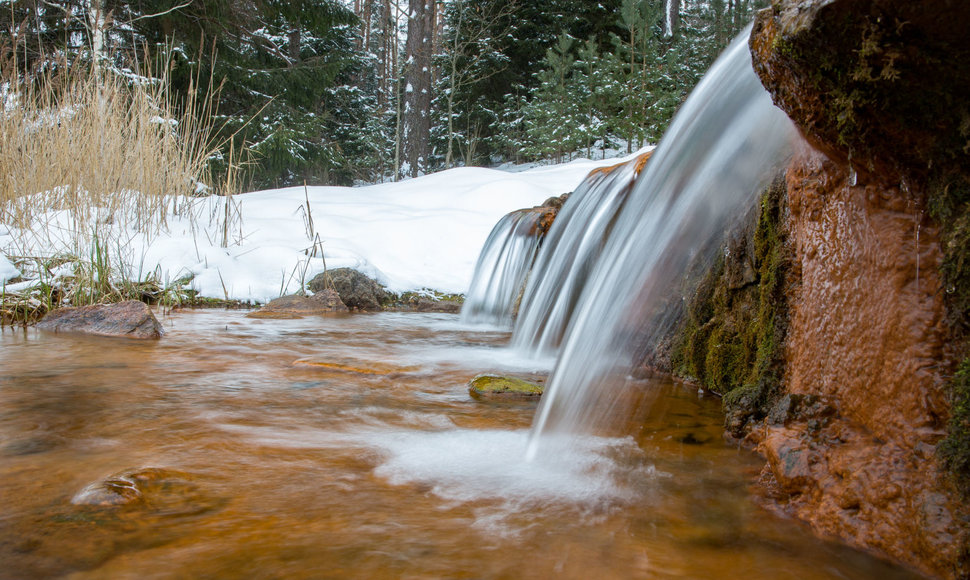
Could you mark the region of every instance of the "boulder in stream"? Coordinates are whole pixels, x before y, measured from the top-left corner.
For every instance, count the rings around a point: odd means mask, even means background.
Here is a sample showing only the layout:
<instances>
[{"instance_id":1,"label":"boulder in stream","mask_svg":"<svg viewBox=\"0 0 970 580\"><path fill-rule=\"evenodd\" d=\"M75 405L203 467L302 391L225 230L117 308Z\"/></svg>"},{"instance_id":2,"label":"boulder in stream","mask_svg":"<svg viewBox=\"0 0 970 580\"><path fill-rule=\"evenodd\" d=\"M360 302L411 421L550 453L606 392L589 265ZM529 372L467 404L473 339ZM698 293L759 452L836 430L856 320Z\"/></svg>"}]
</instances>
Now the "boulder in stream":
<instances>
[{"instance_id":1,"label":"boulder in stream","mask_svg":"<svg viewBox=\"0 0 970 580\"><path fill-rule=\"evenodd\" d=\"M317 275L308 284L308 289L316 293L328 290L335 290L343 302L350 310L367 311L381 311L389 300L388 294L379 283L356 270L349 268L338 268Z\"/></svg>"},{"instance_id":2,"label":"boulder in stream","mask_svg":"<svg viewBox=\"0 0 970 580\"><path fill-rule=\"evenodd\" d=\"M38 329L59 333L78 333L139 339L159 339L163 333L163 328L149 307L144 303L137 301L125 301L120 303L56 309L45 316L37 325Z\"/></svg>"},{"instance_id":3,"label":"boulder in stream","mask_svg":"<svg viewBox=\"0 0 970 580\"><path fill-rule=\"evenodd\" d=\"M543 386L536 383L515 377L490 374L483 374L476 377L469 382L469 390L471 395L476 398L496 399L501 398L530 398L542 396Z\"/></svg>"},{"instance_id":4,"label":"boulder in stream","mask_svg":"<svg viewBox=\"0 0 970 580\"><path fill-rule=\"evenodd\" d=\"M300 318L304 316L348 311L347 307L334 290L328 290L324 289L310 296L292 295L280 297L271 301L258 310L251 312L246 316L258 318L275 318L279 319Z\"/></svg>"},{"instance_id":5,"label":"boulder in stream","mask_svg":"<svg viewBox=\"0 0 970 580\"><path fill-rule=\"evenodd\" d=\"M157 467L145 467L125 470L94 482L85 487L70 500L72 505L105 508L124 509L166 516L191 515L205 512L222 505L224 501L208 494L196 481L198 477L194 474L172 469Z\"/></svg>"}]
</instances>

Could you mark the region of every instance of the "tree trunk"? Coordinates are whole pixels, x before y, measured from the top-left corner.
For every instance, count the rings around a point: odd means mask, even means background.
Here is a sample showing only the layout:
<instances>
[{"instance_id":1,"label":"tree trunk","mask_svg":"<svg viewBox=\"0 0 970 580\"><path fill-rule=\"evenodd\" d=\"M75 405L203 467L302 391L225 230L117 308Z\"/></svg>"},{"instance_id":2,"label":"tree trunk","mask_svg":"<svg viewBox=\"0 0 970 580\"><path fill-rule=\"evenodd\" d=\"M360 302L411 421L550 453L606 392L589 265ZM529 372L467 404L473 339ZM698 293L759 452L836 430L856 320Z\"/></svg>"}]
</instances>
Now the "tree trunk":
<instances>
[{"instance_id":1,"label":"tree trunk","mask_svg":"<svg viewBox=\"0 0 970 580\"><path fill-rule=\"evenodd\" d=\"M679 28L680 14L680 0L665 0L664 4L665 16L665 36L670 37L674 37L677 33Z\"/></svg>"},{"instance_id":2,"label":"tree trunk","mask_svg":"<svg viewBox=\"0 0 970 580\"><path fill-rule=\"evenodd\" d=\"M90 35L90 47L94 58L93 60L96 71L100 71L100 64L102 60L107 60L107 52L105 42L106 35L105 30L107 23L107 12L104 0L90 0L87 4L87 20L86 24Z\"/></svg>"},{"instance_id":3,"label":"tree trunk","mask_svg":"<svg viewBox=\"0 0 970 580\"><path fill-rule=\"evenodd\" d=\"M406 48L406 61L403 74L405 81L402 139L404 163L401 168L401 175L414 177L426 171L431 150L430 146L431 112L432 51L435 19L435 0L409 0L408 29Z\"/></svg>"},{"instance_id":4,"label":"tree trunk","mask_svg":"<svg viewBox=\"0 0 970 580\"><path fill-rule=\"evenodd\" d=\"M301 51L301 33L299 20L297 20L295 27L290 30L288 35L289 53L290 62L291 66L297 64L301 59L300 55Z\"/></svg>"}]
</instances>

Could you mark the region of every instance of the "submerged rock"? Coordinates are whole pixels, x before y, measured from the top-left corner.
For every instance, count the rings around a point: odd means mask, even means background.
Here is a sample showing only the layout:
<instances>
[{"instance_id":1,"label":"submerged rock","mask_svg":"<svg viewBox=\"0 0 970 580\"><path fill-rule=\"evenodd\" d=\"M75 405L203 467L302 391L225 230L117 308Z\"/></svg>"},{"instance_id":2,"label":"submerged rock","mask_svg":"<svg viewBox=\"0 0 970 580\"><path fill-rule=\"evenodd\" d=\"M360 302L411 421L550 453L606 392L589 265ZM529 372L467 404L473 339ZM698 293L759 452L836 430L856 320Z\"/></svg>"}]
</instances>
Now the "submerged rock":
<instances>
[{"instance_id":1,"label":"submerged rock","mask_svg":"<svg viewBox=\"0 0 970 580\"><path fill-rule=\"evenodd\" d=\"M163 328L147 305L138 301L126 301L121 303L57 309L49 313L35 326L39 329L59 333L78 333L139 339L159 339L163 333Z\"/></svg>"},{"instance_id":2,"label":"submerged rock","mask_svg":"<svg viewBox=\"0 0 970 580\"><path fill-rule=\"evenodd\" d=\"M250 313L246 316L260 318L300 318L304 316L340 312L347 312L347 308L335 291L331 290L322 290L311 296L305 296L293 295L281 297L273 300L260 309Z\"/></svg>"},{"instance_id":3,"label":"submerged rock","mask_svg":"<svg viewBox=\"0 0 970 580\"><path fill-rule=\"evenodd\" d=\"M543 386L535 383L514 377L489 374L484 374L476 377L469 382L469 390L472 396L478 398L529 398L542 396Z\"/></svg>"},{"instance_id":4,"label":"submerged rock","mask_svg":"<svg viewBox=\"0 0 970 580\"><path fill-rule=\"evenodd\" d=\"M392 376L419 371L421 366L405 365L399 365L381 361L342 359L333 359L316 357L294 360L294 366L304 366L324 370L365 375Z\"/></svg>"},{"instance_id":5,"label":"submerged rock","mask_svg":"<svg viewBox=\"0 0 970 580\"><path fill-rule=\"evenodd\" d=\"M191 481L195 478L190 474L172 469L148 467L122 471L88 485L72 498L71 503L75 505L99 506L103 507L151 503L157 507L163 505L170 508L187 500L198 496L198 486Z\"/></svg>"},{"instance_id":6,"label":"submerged rock","mask_svg":"<svg viewBox=\"0 0 970 580\"><path fill-rule=\"evenodd\" d=\"M198 475L173 469L154 467L145 467L125 470L89 484L76 494L71 500L74 513L89 514L93 511L110 510L118 515L125 514L125 519L132 518L150 521L154 518L165 518L194 516L222 507L226 502L225 498L217 497L198 482ZM67 521L71 517L66 514L61 518Z\"/></svg>"},{"instance_id":7,"label":"submerged rock","mask_svg":"<svg viewBox=\"0 0 970 580\"><path fill-rule=\"evenodd\" d=\"M350 268L339 268L317 275L308 284L308 289L316 293L320 293L329 289L335 290L343 302L350 310L367 311L379 311L391 301L389 295L379 283L358 271Z\"/></svg>"}]
</instances>

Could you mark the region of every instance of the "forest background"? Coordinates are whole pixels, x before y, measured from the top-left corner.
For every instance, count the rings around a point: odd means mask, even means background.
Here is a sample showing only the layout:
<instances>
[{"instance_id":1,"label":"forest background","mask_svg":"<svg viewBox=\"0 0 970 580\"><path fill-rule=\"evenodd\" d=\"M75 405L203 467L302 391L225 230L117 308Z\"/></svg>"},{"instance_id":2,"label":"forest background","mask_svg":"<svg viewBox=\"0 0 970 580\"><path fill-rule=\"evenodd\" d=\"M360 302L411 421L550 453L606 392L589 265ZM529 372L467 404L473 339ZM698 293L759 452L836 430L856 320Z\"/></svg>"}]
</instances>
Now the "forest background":
<instances>
[{"instance_id":1,"label":"forest background","mask_svg":"<svg viewBox=\"0 0 970 580\"><path fill-rule=\"evenodd\" d=\"M258 189L299 184L342 185L398 180L456 166L488 166L544 160L563 162L578 156L597 158L657 142L680 104L723 48L768 0L315 0L0 0L0 64L27 83L33 78L50 78L50 70L83 64L115 73L130 83L166 83L165 91L184 104L198 102L197 94L211 95L219 146L208 162L217 173L244 158L248 188Z\"/></svg>"}]
</instances>

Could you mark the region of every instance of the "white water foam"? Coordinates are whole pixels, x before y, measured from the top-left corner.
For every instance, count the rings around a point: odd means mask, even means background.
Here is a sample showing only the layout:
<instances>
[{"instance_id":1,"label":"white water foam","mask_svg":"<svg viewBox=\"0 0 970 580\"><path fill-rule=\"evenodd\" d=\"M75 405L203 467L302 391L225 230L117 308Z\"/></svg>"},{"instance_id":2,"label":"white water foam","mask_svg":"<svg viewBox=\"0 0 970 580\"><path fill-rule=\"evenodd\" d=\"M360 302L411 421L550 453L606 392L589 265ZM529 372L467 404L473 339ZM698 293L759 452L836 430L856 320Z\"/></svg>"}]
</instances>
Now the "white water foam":
<instances>
[{"instance_id":1,"label":"white water foam","mask_svg":"<svg viewBox=\"0 0 970 580\"><path fill-rule=\"evenodd\" d=\"M575 513L580 517L593 517L635 501L663 474L654 469L632 438L579 437L562 441L555 452L531 462L525 459L529 438L529 430L490 430L455 428L447 416L433 413L395 412L382 408L359 408L345 415L350 421L341 423L345 431L298 426L256 426L222 422L216 425L255 445L283 448L344 450L358 448L375 461L374 474L392 486L421 485L442 500L442 509L470 503L476 516L476 526L484 533L517 534L530 524L510 521L538 510ZM393 425L386 421L407 421L407 426Z\"/></svg>"}]
</instances>

